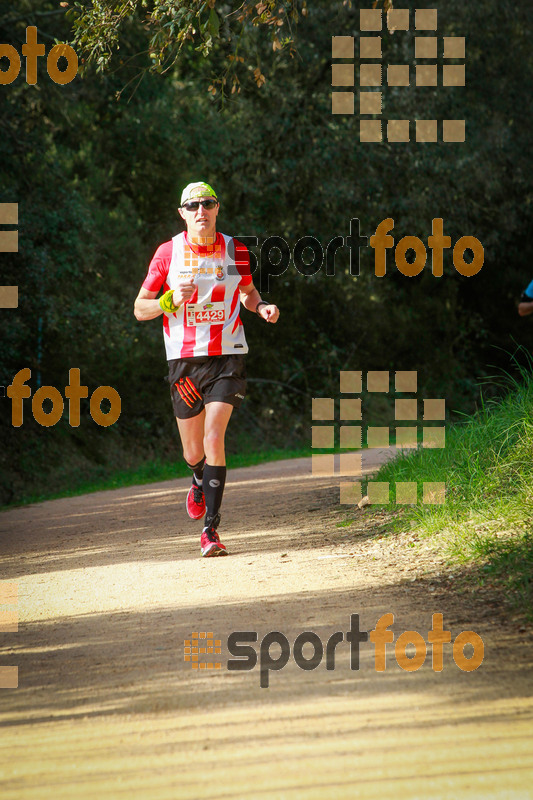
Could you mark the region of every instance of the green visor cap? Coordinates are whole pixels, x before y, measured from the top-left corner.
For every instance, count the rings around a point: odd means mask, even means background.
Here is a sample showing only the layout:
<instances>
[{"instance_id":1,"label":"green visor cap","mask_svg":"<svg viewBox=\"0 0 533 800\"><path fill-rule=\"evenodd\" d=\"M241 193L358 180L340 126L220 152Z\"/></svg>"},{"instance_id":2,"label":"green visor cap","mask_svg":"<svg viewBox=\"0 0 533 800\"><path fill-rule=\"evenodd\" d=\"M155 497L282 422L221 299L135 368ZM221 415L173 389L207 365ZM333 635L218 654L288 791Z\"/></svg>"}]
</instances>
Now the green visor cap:
<instances>
[{"instance_id":1,"label":"green visor cap","mask_svg":"<svg viewBox=\"0 0 533 800\"><path fill-rule=\"evenodd\" d=\"M202 182L195 182L187 185L183 191L181 197L181 207L188 201L201 197L213 197L217 200L217 196L214 190L209 184Z\"/></svg>"}]
</instances>

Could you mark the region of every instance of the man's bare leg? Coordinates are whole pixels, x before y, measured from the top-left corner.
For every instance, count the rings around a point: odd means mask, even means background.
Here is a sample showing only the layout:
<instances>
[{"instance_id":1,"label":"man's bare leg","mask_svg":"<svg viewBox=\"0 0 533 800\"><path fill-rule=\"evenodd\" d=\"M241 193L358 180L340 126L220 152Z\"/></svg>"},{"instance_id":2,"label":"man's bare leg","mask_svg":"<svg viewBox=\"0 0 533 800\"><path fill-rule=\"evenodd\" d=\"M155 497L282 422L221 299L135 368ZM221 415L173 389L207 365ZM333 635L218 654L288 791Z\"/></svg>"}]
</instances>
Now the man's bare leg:
<instances>
[{"instance_id":1,"label":"man's bare leg","mask_svg":"<svg viewBox=\"0 0 533 800\"><path fill-rule=\"evenodd\" d=\"M216 401L208 403L205 407L205 428L203 444L206 456L206 463L212 466L217 466L224 467L226 463L225 458L225 433L233 410L233 406L227 403Z\"/></svg>"},{"instance_id":2,"label":"man's bare leg","mask_svg":"<svg viewBox=\"0 0 533 800\"><path fill-rule=\"evenodd\" d=\"M186 419L182 419L176 418L182 444L185 461L190 465L195 464L203 459L204 455L204 429L206 413L205 408L197 416Z\"/></svg>"},{"instance_id":3,"label":"man's bare leg","mask_svg":"<svg viewBox=\"0 0 533 800\"><path fill-rule=\"evenodd\" d=\"M193 519L201 519L205 514L206 508L203 490L203 474L205 462L204 445L205 408L197 416L186 419L176 419L183 448L184 459L193 473L192 485L187 496L186 505L188 515Z\"/></svg>"}]
</instances>

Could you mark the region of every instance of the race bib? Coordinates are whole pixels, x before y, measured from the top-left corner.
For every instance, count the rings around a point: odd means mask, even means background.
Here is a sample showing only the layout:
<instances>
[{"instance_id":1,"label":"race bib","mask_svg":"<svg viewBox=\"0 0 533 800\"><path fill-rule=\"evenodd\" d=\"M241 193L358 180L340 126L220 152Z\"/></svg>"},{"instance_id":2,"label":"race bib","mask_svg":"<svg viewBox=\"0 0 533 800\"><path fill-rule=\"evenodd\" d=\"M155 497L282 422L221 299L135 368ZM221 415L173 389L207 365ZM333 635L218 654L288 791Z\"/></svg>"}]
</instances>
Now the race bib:
<instances>
[{"instance_id":1,"label":"race bib","mask_svg":"<svg viewBox=\"0 0 533 800\"><path fill-rule=\"evenodd\" d=\"M223 302L208 303L196 304L188 303L186 308L187 322L187 326L194 326L202 324L219 324L225 322L225 308Z\"/></svg>"}]
</instances>

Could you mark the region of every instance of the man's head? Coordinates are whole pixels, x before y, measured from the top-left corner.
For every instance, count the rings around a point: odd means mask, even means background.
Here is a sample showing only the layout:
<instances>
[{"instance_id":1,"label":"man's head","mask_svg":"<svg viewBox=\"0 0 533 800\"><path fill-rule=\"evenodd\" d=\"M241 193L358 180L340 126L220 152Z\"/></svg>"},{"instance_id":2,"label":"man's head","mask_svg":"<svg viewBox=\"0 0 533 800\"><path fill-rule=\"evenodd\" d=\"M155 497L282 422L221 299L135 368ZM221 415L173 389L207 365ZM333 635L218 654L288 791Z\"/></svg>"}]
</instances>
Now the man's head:
<instances>
[{"instance_id":1,"label":"man's head","mask_svg":"<svg viewBox=\"0 0 533 800\"><path fill-rule=\"evenodd\" d=\"M204 182L196 182L187 185L181 194L181 204L178 210L180 215L186 223L188 235L198 240L208 239L216 235L216 218L218 214L219 204L215 191L210 185Z\"/></svg>"}]
</instances>

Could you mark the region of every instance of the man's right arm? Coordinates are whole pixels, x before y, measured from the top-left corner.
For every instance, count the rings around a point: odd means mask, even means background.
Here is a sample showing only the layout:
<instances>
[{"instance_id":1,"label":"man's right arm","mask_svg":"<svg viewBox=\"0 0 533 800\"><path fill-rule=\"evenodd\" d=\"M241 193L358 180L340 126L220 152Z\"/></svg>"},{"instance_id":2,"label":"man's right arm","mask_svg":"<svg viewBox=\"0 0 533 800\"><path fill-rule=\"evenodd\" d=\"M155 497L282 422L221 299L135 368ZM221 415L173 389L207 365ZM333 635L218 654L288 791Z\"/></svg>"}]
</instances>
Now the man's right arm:
<instances>
[{"instance_id":1,"label":"man's right arm","mask_svg":"<svg viewBox=\"0 0 533 800\"><path fill-rule=\"evenodd\" d=\"M142 287L136 299L134 306L134 314L137 320L144 321L156 318L163 313L159 300L155 299L158 293ZM190 300L196 288L192 279L179 281L172 294L172 302L176 307L175 311L184 303Z\"/></svg>"},{"instance_id":2,"label":"man's right arm","mask_svg":"<svg viewBox=\"0 0 533 800\"><path fill-rule=\"evenodd\" d=\"M135 301L134 308L134 315L138 321L144 321L153 319L163 314L163 312L159 304L159 300L156 299L158 292L150 291L142 287L141 288Z\"/></svg>"},{"instance_id":3,"label":"man's right arm","mask_svg":"<svg viewBox=\"0 0 533 800\"><path fill-rule=\"evenodd\" d=\"M147 275L142 285L134 304L134 314L137 320L142 321L153 319L161 315L163 311L159 304L159 301L155 299L165 282L167 278L172 256L173 244L171 240L164 243L158 247L150 263Z\"/></svg>"}]
</instances>

